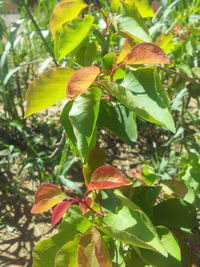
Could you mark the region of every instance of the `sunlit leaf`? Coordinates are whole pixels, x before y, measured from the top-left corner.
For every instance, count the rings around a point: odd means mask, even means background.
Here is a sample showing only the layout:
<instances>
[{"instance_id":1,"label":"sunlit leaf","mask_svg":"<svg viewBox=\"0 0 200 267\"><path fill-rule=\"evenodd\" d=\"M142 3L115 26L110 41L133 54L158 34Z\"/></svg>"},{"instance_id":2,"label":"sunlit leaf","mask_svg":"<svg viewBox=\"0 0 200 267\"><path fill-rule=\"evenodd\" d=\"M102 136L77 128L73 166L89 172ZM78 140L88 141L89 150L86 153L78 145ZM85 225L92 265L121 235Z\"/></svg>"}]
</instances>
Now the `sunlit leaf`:
<instances>
[{"instance_id":1,"label":"sunlit leaf","mask_svg":"<svg viewBox=\"0 0 200 267\"><path fill-rule=\"evenodd\" d=\"M143 18L148 17L154 17L155 15L152 9L147 0L125 0L125 4L127 1L127 3L131 3L133 2L137 8L138 11Z\"/></svg>"},{"instance_id":2,"label":"sunlit leaf","mask_svg":"<svg viewBox=\"0 0 200 267\"><path fill-rule=\"evenodd\" d=\"M131 181L130 183L119 170L113 167L106 165L105 165L96 169L94 173L92 175L90 182L87 187L90 192L90 190L94 190L107 189L114 188L131 185Z\"/></svg>"},{"instance_id":3,"label":"sunlit leaf","mask_svg":"<svg viewBox=\"0 0 200 267\"><path fill-rule=\"evenodd\" d=\"M139 254L144 261L152 266L167 267L169 266L174 267L179 267L186 266L181 263L181 251L178 243L175 236L173 234L169 229L163 226L157 226L157 231L161 240L161 242L163 246L168 253L169 254L165 257L156 252L147 250L145 249L140 249L138 250Z\"/></svg>"},{"instance_id":4,"label":"sunlit leaf","mask_svg":"<svg viewBox=\"0 0 200 267\"><path fill-rule=\"evenodd\" d=\"M121 63L130 51L132 49L133 45L131 41L127 39L126 38L123 44L122 49L118 57L117 58L116 64L117 62L117 64Z\"/></svg>"},{"instance_id":5,"label":"sunlit leaf","mask_svg":"<svg viewBox=\"0 0 200 267\"><path fill-rule=\"evenodd\" d=\"M100 74L100 70L98 67L94 66L89 66L91 67L86 67L79 70L74 73L70 79L67 85L67 99L71 100L77 97L85 92L90 86L94 81L99 74Z\"/></svg>"},{"instance_id":6,"label":"sunlit leaf","mask_svg":"<svg viewBox=\"0 0 200 267\"><path fill-rule=\"evenodd\" d=\"M65 267L65 266L69 267L73 267L77 266L77 260L78 256L77 254L78 246L81 236L80 234L77 234L73 240L68 242L62 247L59 250L56 255L54 263L54 267Z\"/></svg>"},{"instance_id":7,"label":"sunlit leaf","mask_svg":"<svg viewBox=\"0 0 200 267\"><path fill-rule=\"evenodd\" d=\"M70 201L64 201L56 205L53 209L52 215L51 217L51 221L52 227L56 225L63 216L67 211L72 204L74 202Z\"/></svg>"},{"instance_id":8,"label":"sunlit leaf","mask_svg":"<svg viewBox=\"0 0 200 267\"><path fill-rule=\"evenodd\" d=\"M25 97L26 105L26 111L25 118L35 113L40 111L53 105L62 99L66 96L66 85L69 79L72 75L74 72L74 70L67 68L53 68L47 72L40 75L37 79L32 82L29 88L26 93Z\"/></svg>"},{"instance_id":9,"label":"sunlit leaf","mask_svg":"<svg viewBox=\"0 0 200 267\"><path fill-rule=\"evenodd\" d=\"M118 32L123 36L133 39L134 41L141 42L151 42L151 40L148 29L143 19L139 13L133 2L129 11L129 7L127 10L127 6L124 6L124 12L123 12L115 17L115 20L117 24L118 28Z\"/></svg>"},{"instance_id":10,"label":"sunlit leaf","mask_svg":"<svg viewBox=\"0 0 200 267\"><path fill-rule=\"evenodd\" d=\"M131 50L125 58L124 61L127 64L168 64L172 64L172 63L167 57L163 50L158 46L152 43L140 43L132 48Z\"/></svg>"},{"instance_id":11,"label":"sunlit leaf","mask_svg":"<svg viewBox=\"0 0 200 267\"><path fill-rule=\"evenodd\" d=\"M50 27L53 40L55 37L55 35L58 30L58 32L62 29L62 25L72 20L78 16L79 14L87 5L84 1L80 0L65 0L60 2L55 6L50 21Z\"/></svg>"},{"instance_id":12,"label":"sunlit leaf","mask_svg":"<svg viewBox=\"0 0 200 267\"><path fill-rule=\"evenodd\" d=\"M139 68L135 71L129 71L120 86L118 84L108 81L101 81L101 84L106 87L109 92L114 96L126 107L130 110L134 111L138 116L150 122L158 124L167 127L170 131L175 132L175 128L172 116L169 110L169 105L167 97L158 75L154 67L148 67L143 68Z\"/></svg>"},{"instance_id":13,"label":"sunlit leaf","mask_svg":"<svg viewBox=\"0 0 200 267\"><path fill-rule=\"evenodd\" d=\"M78 248L78 266L81 267L112 267L112 265L111 258L107 249L103 241L99 232L94 228L92 228L92 229L85 233L81 238Z\"/></svg>"},{"instance_id":14,"label":"sunlit leaf","mask_svg":"<svg viewBox=\"0 0 200 267\"><path fill-rule=\"evenodd\" d=\"M99 112L99 108L100 100L102 92L99 88L95 87L87 91L83 94L74 100L70 111L69 112L69 118L76 141L74 144L79 154L82 161L85 162L87 158L89 151L95 146L96 140L96 124ZM69 101L70 103L73 101Z\"/></svg>"},{"instance_id":15,"label":"sunlit leaf","mask_svg":"<svg viewBox=\"0 0 200 267\"><path fill-rule=\"evenodd\" d=\"M173 40L172 40L174 36L172 33L168 33L170 34L162 34L157 37L155 41L155 45L156 43L165 53L169 53L173 48L174 44Z\"/></svg>"},{"instance_id":16,"label":"sunlit leaf","mask_svg":"<svg viewBox=\"0 0 200 267\"><path fill-rule=\"evenodd\" d=\"M99 148L100 147L96 147L92 149L89 154L88 157L87 163L83 165L83 173L86 186L89 182L93 172L99 167L103 165L104 165L105 157L105 151Z\"/></svg>"},{"instance_id":17,"label":"sunlit leaf","mask_svg":"<svg viewBox=\"0 0 200 267\"><path fill-rule=\"evenodd\" d=\"M56 57L59 61L73 50L80 45L80 44L88 34L95 18L90 15L85 15L85 17L83 18L78 18L63 26L62 30L56 34L55 45L55 51Z\"/></svg>"},{"instance_id":18,"label":"sunlit leaf","mask_svg":"<svg viewBox=\"0 0 200 267\"><path fill-rule=\"evenodd\" d=\"M66 196L62 191L61 188L60 190L57 186L50 184L42 184L37 191L35 195L35 200L34 205L31 211L31 213L40 213L46 211L67 197Z\"/></svg>"},{"instance_id":19,"label":"sunlit leaf","mask_svg":"<svg viewBox=\"0 0 200 267\"><path fill-rule=\"evenodd\" d=\"M136 117L135 113L127 109L125 106L118 102L114 103L110 103L106 101L101 101L100 108L100 110L98 120L98 125L99 125L106 128L116 135L117 136L126 144L130 145L137 140L137 132Z\"/></svg>"}]
</instances>

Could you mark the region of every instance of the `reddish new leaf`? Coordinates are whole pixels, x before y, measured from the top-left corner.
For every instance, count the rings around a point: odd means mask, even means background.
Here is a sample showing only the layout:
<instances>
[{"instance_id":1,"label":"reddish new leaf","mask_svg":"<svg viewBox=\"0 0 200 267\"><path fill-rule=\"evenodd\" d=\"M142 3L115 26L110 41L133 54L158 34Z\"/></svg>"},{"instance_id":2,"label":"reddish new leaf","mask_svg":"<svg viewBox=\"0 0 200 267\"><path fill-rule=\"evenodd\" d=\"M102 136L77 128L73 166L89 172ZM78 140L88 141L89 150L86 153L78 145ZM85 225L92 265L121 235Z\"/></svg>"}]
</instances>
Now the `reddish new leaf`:
<instances>
[{"instance_id":1,"label":"reddish new leaf","mask_svg":"<svg viewBox=\"0 0 200 267\"><path fill-rule=\"evenodd\" d=\"M158 46L152 43L140 43L132 48L123 61L127 64L165 64L172 64L172 63L168 58L162 49Z\"/></svg>"},{"instance_id":2,"label":"reddish new leaf","mask_svg":"<svg viewBox=\"0 0 200 267\"><path fill-rule=\"evenodd\" d=\"M89 66L91 67L86 67L79 70L74 73L69 80L69 81L67 85L67 89L66 93L67 95L67 99L71 100L74 99L82 94L89 88L96 78L100 73L100 69L98 67L94 66Z\"/></svg>"},{"instance_id":3,"label":"reddish new leaf","mask_svg":"<svg viewBox=\"0 0 200 267\"><path fill-rule=\"evenodd\" d=\"M88 189L88 191L95 190L105 189L116 188L118 187L131 185L131 184L118 169L115 168L107 165L105 165L96 169L94 173L92 175L90 182L87 187Z\"/></svg>"},{"instance_id":4,"label":"reddish new leaf","mask_svg":"<svg viewBox=\"0 0 200 267\"><path fill-rule=\"evenodd\" d=\"M75 201L65 201L60 203L55 206L52 213L51 220L52 227L56 225L63 216L67 211L69 208L74 202Z\"/></svg>"},{"instance_id":5,"label":"reddish new leaf","mask_svg":"<svg viewBox=\"0 0 200 267\"><path fill-rule=\"evenodd\" d=\"M86 197L84 200L84 202L80 202L79 205L81 211L83 215L88 211L91 210L87 207L89 206L90 208L93 203L93 199L90 197ZM84 203L85 201L86 203L87 204Z\"/></svg>"},{"instance_id":6,"label":"reddish new leaf","mask_svg":"<svg viewBox=\"0 0 200 267\"><path fill-rule=\"evenodd\" d=\"M65 194L63 193L61 189L60 190L57 186L50 184L45 183L47 184L42 184L37 191L35 195L35 200L34 205L31 211L31 213L40 213L46 211L61 201L66 198Z\"/></svg>"},{"instance_id":7,"label":"reddish new leaf","mask_svg":"<svg viewBox=\"0 0 200 267\"><path fill-rule=\"evenodd\" d=\"M92 228L92 229L85 233L81 238L78 247L78 266L81 267L91 267L95 266L102 267L112 267L112 262L108 250L103 242L103 241L99 232L94 228Z\"/></svg>"}]
</instances>

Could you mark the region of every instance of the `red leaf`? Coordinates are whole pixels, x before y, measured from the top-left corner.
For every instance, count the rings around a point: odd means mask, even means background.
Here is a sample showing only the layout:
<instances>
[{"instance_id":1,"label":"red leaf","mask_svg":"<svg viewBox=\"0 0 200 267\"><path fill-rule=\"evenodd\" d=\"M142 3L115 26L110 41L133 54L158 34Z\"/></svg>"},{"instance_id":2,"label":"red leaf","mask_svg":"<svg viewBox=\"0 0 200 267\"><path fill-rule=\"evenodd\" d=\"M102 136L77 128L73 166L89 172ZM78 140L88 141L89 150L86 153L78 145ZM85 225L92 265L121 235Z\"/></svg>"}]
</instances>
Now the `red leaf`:
<instances>
[{"instance_id":1,"label":"red leaf","mask_svg":"<svg viewBox=\"0 0 200 267\"><path fill-rule=\"evenodd\" d=\"M83 203L85 202L80 202L79 205L81 211L83 215L88 211L91 210L87 207L89 206L90 208L93 203L93 199L90 197L86 197L84 200L87 204L87 205Z\"/></svg>"},{"instance_id":2,"label":"red leaf","mask_svg":"<svg viewBox=\"0 0 200 267\"><path fill-rule=\"evenodd\" d=\"M65 194L63 193L61 189L60 190L57 186L50 184L45 183L47 184L42 184L37 191L35 195L35 200L34 205L31 211L31 213L40 213L46 211L61 201L66 198Z\"/></svg>"},{"instance_id":3,"label":"red leaf","mask_svg":"<svg viewBox=\"0 0 200 267\"><path fill-rule=\"evenodd\" d=\"M63 216L68 210L70 206L75 202L73 201L64 201L60 203L55 206L52 213L51 220L52 227L56 225Z\"/></svg>"},{"instance_id":4,"label":"red leaf","mask_svg":"<svg viewBox=\"0 0 200 267\"><path fill-rule=\"evenodd\" d=\"M96 169L91 178L90 182L87 187L88 189L88 191L95 190L105 189L116 188L118 187L131 185L131 181L130 183L119 170L113 167L106 165L105 165Z\"/></svg>"},{"instance_id":5,"label":"red leaf","mask_svg":"<svg viewBox=\"0 0 200 267\"><path fill-rule=\"evenodd\" d=\"M79 70L74 73L69 80L68 84L67 85L67 89L66 93L67 95L67 99L71 100L74 99L84 93L90 86L94 81L99 74L100 74L100 70L98 67L94 66L89 66L91 67L86 67Z\"/></svg>"},{"instance_id":6,"label":"red leaf","mask_svg":"<svg viewBox=\"0 0 200 267\"><path fill-rule=\"evenodd\" d=\"M127 64L164 64L172 64L172 63L167 57L163 50L158 46L152 43L140 43L132 48L123 61Z\"/></svg>"}]
</instances>

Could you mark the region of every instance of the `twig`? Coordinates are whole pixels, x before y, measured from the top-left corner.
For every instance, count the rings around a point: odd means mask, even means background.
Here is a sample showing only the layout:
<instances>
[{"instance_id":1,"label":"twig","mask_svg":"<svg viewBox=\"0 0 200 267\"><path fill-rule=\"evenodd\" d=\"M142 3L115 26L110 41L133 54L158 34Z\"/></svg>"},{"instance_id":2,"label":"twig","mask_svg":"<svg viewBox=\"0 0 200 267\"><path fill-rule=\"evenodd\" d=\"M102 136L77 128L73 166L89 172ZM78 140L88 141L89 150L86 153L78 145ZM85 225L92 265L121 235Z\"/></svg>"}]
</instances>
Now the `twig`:
<instances>
[{"instance_id":1,"label":"twig","mask_svg":"<svg viewBox=\"0 0 200 267\"><path fill-rule=\"evenodd\" d=\"M177 72L173 70L159 66L157 66L157 68L163 71L173 74L177 75L181 77L187 81L195 85L200 88L200 83L196 82L195 80L184 74L179 72Z\"/></svg>"},{"instance_id":2,"label":"twig","mask_svg":"<svg viewBox=\"0 0 200 267\"><path fill-rule=\"evenodd\" d=\"M51 159L55 156L62 146L65 140L65 132L63 131L60 141L56 144L56 148L48 158Z\"/></svg>"}]
</instances>

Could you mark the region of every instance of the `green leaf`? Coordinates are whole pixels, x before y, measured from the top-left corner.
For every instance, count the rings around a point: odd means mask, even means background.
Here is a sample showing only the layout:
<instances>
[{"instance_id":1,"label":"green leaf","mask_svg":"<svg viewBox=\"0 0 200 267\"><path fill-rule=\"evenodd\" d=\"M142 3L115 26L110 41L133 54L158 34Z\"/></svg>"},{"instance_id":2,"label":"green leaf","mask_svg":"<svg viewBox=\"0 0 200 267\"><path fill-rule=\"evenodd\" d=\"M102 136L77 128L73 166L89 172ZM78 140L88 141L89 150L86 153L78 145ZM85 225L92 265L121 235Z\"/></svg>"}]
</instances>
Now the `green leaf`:
<instances>
[{"instance_id":1,"label":"green leaf","mask_svg":"<svg viewBox=\"0 0 200 267\"><path fill-rule=\"evenodd\" d=\"M130 111L126 108L120 103L116 103L112 104L105 101L101 101L100 108L100 110L98 120L98 124L108 129L122 140L127 144L130 145L137 140L137 128L135 114L131 111Z\"/></svg>"},{"instance_id":2,"label":"green leaf","mask_svg":"<svg viewBox=\"0 0 200 267\"><path fill-rule=\"evenodd\" d=\"M78 152L83 162L86 159L89 151L94 145L94 137L96 134L96 123L99 111L99 103L101 96L101 90L98 88L93 88L86 92L82 95L73 101L71 105L67 103L62 113L61 117L61 121L66 131L67 135L70 139L73 145Z\"/></svg>"},{"instance_id":3,"label":"green leaf","mask_svg":"<svg viewBox=\"0 0 200 267\"><path fill-rule=\"evenodd\" d=\"M134 188L134 193L132 198L130 199L137 205L150 217L153 215L153 207L161 189L161 187L157 186L140 186Z\"/></svg>"},{"instance_id":4,"label":"green leaf","mask_svg":"<svg viewBox=\"0 0 200 267\"><path fill-rule=\"evenodd\" d=\"M85 39L89 32L94 20L94 17L90 15L85 15L84 18L78 18L73 20L69 23L63 26L61 32L57 32L55 42L55 54L58 61L59 61L80 45L83 40Z\"/></svg>"},{"instance_id":5,"label":"green leaf","mask_svg":"<svg viewBox=\"0 0 200 267\"><path fill-rule=\"evenodd\" d=\"M60 232L49 238L45 240L43 240L37 243L33 250L33 267L55 267L54 262L57 253L62 246L66 244L66 242L73 240L75 235L77 232L82 233L86 231L91 227L91 223L84 217L80 215L80 210L78 214L77 209L79 210L79 207L74 206L70 208L59 228Z\"/></svg>"},{"instance_id":6,"label":"green leaf","mask_svg":"<svg viewBox=\"0 0 200 267\"><path fill-rule=\"evenodd\" d=\"M67 22L71 21L79 15L79 14L87 5L84 1L80 0L66 0L59 2L55 7L52 14L50 22L50 27L53 39L55 38L56 32L60 32L62 28L63 24L67 23Z\"/></svg>"},{"instance_id":7,"label":"green leaf","mask_svg":"<svg viewBox=\"0 0 200 267\"><path fill-rule=\"evenodd\" d=\"M65 105L63 109L60 117L60 121L65 130L66 134L70 141L73 148L78 155L78 152L76 148L77 144L76 138L72 127L71 122L69 118L69 113L73 105L73 102L75 101L68 101Z\"/></svg>"},{"instance_id":8,"label":"green leaf","mask_svg":"<svg viewBox=\"0 0 200 267\"><path fill-rule=\"evenodd\" d=\"M98 116L99 110L99 105L102 92L99 88L92 88L76 99L74 101L71 109L69 112L69 118L76 140L76 147L81 157L82 161L86 159L90 149L91 149L91 145L95 145L92 143L94 134L95 134L96 124Z\"/></svg>"},{"instance_id":9,"label":"green leaf","mask_svg":"<svg viewBox=\"0 0 200 267\"><path fill-rule=\"evenodd\" d=\"M114 96L125 106L130 110L135 112L141 118L150 122L167 127L170 131L174 132L175 128L173 120L170 112L168 106L169 106L167 98L164 90L161 84L157 73L155 68L143 67L145 68L140 68L135 71L128 72L120 87L115 83L108 81L101 81L101 84L105 86L110 92Z\"/></svg>"},{"instance_id":10,"label":"green leaf","mask_svg":"<svg viewBox=\"0 0 200 267\"><path fill-rule=\"evenodd\" d=\"M90 180L91 177L93 172L99 167L105 164L104 162L105 160L105 151L97 147L95 147L90 151L88 156L87 163L83 165L83 169L82 169L84 177L84 181L86 186L89 184Z\"/></svg>"},{"instance_id":11,"label":"green leaf","mask_svg":"<svg viewBox=\"0 0 200 267\"><path fill-rule=\"evenodd\" d=\"M101 90L98 88L93 88L88 91L86 91L83 95L79 96L76 100L67 102L62 112L60 120L61 120L61 123L65 129L67 135L70 140L72 145L76 152L80 155L82 162L86 159L91 148L95 146L96 132L96 124L98 116L99 108L99 104L101 96Z\"/></svg>"},{"instance_id":12,"label":"green leaf","mask_svg":"<svg viewBox=\"0 0 200 267\"><path fill-rule=\"evenodd\" d=\"M160 203L153 208L153 217L152 219L156 226L157 225L163 225L170 228L170 229L185 230L192 230L197 224L197 215L196 210L193 205L192 205L185 201L181 199L175 198L171 198Z\"/></svg>"},{"instance_id":13,"label":"green leaf","mask_svg":"<svg viewBox=\"0 0 200 267\"><path fill-rule=\"evenodd\" d=\"M124 242L130 244L134 246L140 247L156 251L166 256L166 252L162 246L159 239L158 235L155 229L150 220L144 212L132 202L121 194L119 190L116 190L115 193L117 197L122 201L123 207L119 209L117 213L111 213L104 217L103 222L106 224L100 228L103 232L112 237L119 240L119 241Z\"/></svg>"},{"instance_id":14,"label":"green leaf","mask_svg":"<svg viewBox=\"0 0 200 267\"><path fill-rule=\"evenodd\" d=\"M151 42L151 39L149 35L148 29L145 24L137 9L134 4L131 4L131 8L129 9L127 5L124 5L124 7L121 11L122 15L117 15L116 20L118 24L118 28L119 34L132 39L138 42L144 41L145 42Z\"/></svg>"},{"instance_id":15,"label":"green leaf","mask_svg":"<svg viewBox=\"0 0 200 267\"><path fill-rule=\"evenodd\" d=\"M161 240L161 242L168 253L168 254L167 258L155 252L144 249L139 249L139 253L142 259L148 264L150 264L154 266L165 267L170 267L168 266L175 267L181 267L183 266L181 262L181 253L179 245L176 239L172 233L168 228L162 226L158 226L157 229L159 235Z\"/></svg>"},{"instance_id":16,"label":"green leaf","mask_svg":"<svg viewBox=\"0 0 200 267\"><path fill-rule=\"evenodd\" d=\"M72 267L76 267L77 265L77 255L78 245L81 237L82 236L77 234L73 240L68 242L62 247L60 249L57 253L55 259L54 266L57 267L66 267L64 266Z\"/></svg>"},{"instance_id":17,"label":"green leaf","mask_svg":"<svg viewBox=\"0 0 200 267\"><path fill-rule=\"evenodd\" d=\"M62 99L66 96L66 86L69 79L72 75L74 72L74 70L67 68L54 68L45 73L40 75L37 79L32 82L28 90L27 90L25 98L26 102L26 111L25 118L50 106L53 105Z\"/></svg>"}]
</instances>

